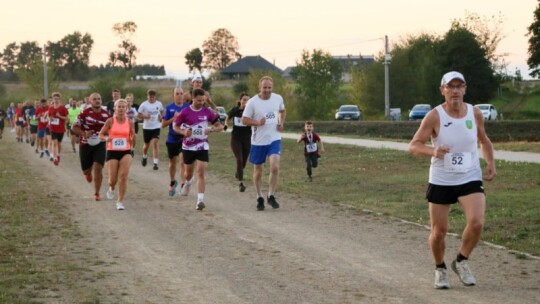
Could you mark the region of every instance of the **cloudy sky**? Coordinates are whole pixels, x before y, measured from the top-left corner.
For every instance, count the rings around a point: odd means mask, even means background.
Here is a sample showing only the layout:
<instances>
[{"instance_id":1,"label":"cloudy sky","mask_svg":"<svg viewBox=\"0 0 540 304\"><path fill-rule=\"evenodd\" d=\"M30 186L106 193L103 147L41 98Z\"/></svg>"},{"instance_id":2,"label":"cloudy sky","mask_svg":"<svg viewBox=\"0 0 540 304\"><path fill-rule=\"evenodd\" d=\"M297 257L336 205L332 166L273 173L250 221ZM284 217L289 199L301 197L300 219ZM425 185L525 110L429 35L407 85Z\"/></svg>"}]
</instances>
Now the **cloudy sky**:
<instances>
[{"instance_id":1,"label":"cloudy sky","mask_svg":"<svg viewBox=\"0 0 540 304\"><path fill-rule=\"evenodd\" d=\"M181 79L189 76L184 57L189 50L198 47L218 28L226 28L238 39L241 55L260 55L283 69L296 63L300 57L302 50L322 49L334 55L374 55L384 50L383 36L388 35L390 43L408 35L424 32L440 35L449 30L452 19L464 19L467 11L486 18L502 15L504 21L503 32L506 37L499 45L498 53L508 55L504 58L512 73L518 67L524 77L528 77L527 58L527 28L533 21L533 12L538 4L537 0L455 0L451 1L429 0L397 0L375 1L343 0L324 1L290 0L257 1L249 0L209 0L189 1L167 0L101 0L83 1L61 0L17 0L2 4L0 15L0 52L11 42L38 41L41 45L48 41L58 41L68 34L78 31L91 34L95 42L90 64L106 63L109 52L115 49L120 40L112 31L113 24L133 20L139 27L133 40L140 50L136 63L164 65L168 75Z\"/></svg>"}]
</instances>

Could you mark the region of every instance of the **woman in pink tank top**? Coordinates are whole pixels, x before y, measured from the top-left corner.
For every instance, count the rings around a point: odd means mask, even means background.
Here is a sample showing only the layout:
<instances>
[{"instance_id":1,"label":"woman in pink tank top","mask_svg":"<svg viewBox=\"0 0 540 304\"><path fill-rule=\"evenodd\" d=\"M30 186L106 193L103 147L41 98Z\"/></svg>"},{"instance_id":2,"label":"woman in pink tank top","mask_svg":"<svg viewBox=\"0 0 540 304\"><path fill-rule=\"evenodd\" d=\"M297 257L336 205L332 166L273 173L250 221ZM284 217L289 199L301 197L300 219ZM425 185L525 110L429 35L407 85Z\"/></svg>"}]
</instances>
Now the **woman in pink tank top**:
<instances>
[{"instance_id":1,"label":"woman in pink tank top","mask_svg":"<svg viewBox=\"0 0 540 304\"><path fill-rule=\"evenodd\" d=\"M128 107L128 102L124 99L115 100L114 109L115 115L107 120L105 124L101 130L99 135L100 139L107 142L107 154L106 158L109 177L109 188L107 192L107 198L111 200L115 197L115 189L117 182L119 185L119 190L116 204L117 210L125 210L123 203L127 188L127 178L129 173L129 169L133 158L132 146L135 139L134 124L127 115Z\"/></svg>"}]
</instances>

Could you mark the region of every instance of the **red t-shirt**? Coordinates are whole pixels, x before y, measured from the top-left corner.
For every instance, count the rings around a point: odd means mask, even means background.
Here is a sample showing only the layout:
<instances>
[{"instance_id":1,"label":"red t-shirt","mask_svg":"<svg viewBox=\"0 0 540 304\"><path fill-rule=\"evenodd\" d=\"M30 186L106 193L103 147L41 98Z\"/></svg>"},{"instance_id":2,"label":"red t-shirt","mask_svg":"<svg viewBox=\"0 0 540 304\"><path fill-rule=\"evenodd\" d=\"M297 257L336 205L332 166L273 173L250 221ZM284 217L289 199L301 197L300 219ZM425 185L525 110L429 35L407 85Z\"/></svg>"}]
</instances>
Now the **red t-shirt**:
<instances>
[{"instance_id":1,"label":"red t-shirt","mask_svg":"<svg viewBox=\"0 0 540 304\"><path fill-rule=\"evenodd\" d=\"M100 112L96 112L90 107L82 111L77 117L73 124L79 126L84 131L92 131L92 136L97 136L101 130L107 119L111 117L108 111L102 108L101 107ZM84 145L88 144L87 139L80 135L80 145Z\"/></svg>"},{"instance_id":2,"label":"red t-shirt","mask_svg":"<svg viewBox=\"0 0 540 304\"><path fill-rule=\"evenodd\" d=\"M16 121L23 122L25 122L24 115L22 108L19 108L17 107L14 112L15 113L15 117Z\"/></svg>"},{"instance_id":3,"label":"red t-shirt","mask_svg":"<svg viewBox=\"0 0 540 304\"><path fill-rule=\"evenodd\" d=\"M36 119L38 122L38 130L42 130L46 129L48 124L48 120L46 116L48 112L48 106L44 107L46 108L40 107L37 108L35 113Z\"/></svg>"},{"instance_id":4,"label":"red t-shirt","mask_svg":"<svg viewBox=\"0 0 540 304\"><path fill-rule=\"evenodd\" d=\"M48 108L49 126L49 128L50 132L59 133L64 133L65 131L65 126L66 120L61 118L57 117L57 113L61 116L68 116L68 112L66 108L64 106L60 106L56 108L52 106Z\"/></svg>"}]
</instances>

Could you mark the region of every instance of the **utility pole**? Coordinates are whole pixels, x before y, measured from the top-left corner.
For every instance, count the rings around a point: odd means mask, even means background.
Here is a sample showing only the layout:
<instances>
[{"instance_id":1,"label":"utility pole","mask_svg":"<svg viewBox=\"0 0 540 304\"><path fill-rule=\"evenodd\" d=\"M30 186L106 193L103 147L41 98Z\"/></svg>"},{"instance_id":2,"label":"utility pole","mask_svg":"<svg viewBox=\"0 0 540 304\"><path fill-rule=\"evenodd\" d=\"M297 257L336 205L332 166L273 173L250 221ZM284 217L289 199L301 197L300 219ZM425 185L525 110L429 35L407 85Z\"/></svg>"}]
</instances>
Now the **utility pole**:
<instances>
[{"instance_id":1,"label":"utility pole","mask_svg":"<svg viewBox=\"0 0 540 304\"><path fill-rule=\"evenodd\" d=\"M48 93L48 78L47 63L46 44L44 44L43 51L43 57L44 81L44 94L43 98L47 98L49 94Z\"/></svg>"},{"instance_id":2,"label":"utility pole","mask_svg":"<svg viewBox=\"0 0 540 304\"><path fill-rule=\"evenodd\" d=\"M389 68L391 57L390 53L389 52L388 41L388 37L389 36L385 35L385 50L384 65L385 67L384 71L385 77L385 117L388 121L390 118L390 110L389 85Z\"/></svg>"}]
</instances>

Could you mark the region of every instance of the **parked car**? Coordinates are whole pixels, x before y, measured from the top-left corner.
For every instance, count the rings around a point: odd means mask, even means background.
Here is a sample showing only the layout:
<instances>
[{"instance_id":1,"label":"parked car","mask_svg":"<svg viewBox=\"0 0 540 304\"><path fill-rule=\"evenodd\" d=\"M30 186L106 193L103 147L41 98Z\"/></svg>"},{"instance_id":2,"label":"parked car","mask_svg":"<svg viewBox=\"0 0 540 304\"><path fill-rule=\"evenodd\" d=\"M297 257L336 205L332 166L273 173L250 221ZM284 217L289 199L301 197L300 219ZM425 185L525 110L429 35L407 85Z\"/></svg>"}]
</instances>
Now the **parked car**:
<instances>
[{"instance_id":1,"label":"parked car","mask_svg":"<svg viewBox=\"0 0 540 304\"><path fill-rule=\"evenodd\" d=\"M409 120L422 120L432 108L431 105L427 104L415 104L409 113Z\"/></svg>"},{"instance_id":2,"label":"parked car","mask_svg":"<svg viewBox=\"0 0 540 304\"><path fill-rule=\"evenodd\" d=\"M222 123L226 121L227 117L226 111L224 107L219 106L217 107L216 107L219 113L219 118Z\"/></svg>"},{"instance_id":3,"label":"parked car","mask_svg":"<svg viewBox=\"0 0 540 304\"><path fill-rule=\"evenodd\" d=\"M360 120L361 118L361 112L357 105L343 105L336 111L335 118L337 120Z\"/></svg>"},{"instance_id":4,"label":"parked car","mask_svg":"<svg viewBox=\"0 0 540 304\"><path fill-rule=\"evenodd\" d=\"M496 108L491 104L476 104L478 105L474 105L479 108L483 114L484 120L496 120L498 115Z\"/></svg>"}]
</instances>

